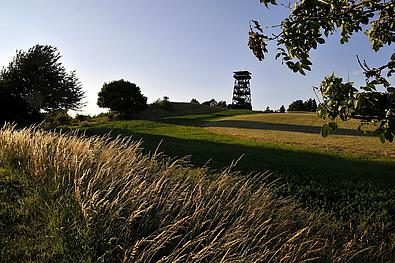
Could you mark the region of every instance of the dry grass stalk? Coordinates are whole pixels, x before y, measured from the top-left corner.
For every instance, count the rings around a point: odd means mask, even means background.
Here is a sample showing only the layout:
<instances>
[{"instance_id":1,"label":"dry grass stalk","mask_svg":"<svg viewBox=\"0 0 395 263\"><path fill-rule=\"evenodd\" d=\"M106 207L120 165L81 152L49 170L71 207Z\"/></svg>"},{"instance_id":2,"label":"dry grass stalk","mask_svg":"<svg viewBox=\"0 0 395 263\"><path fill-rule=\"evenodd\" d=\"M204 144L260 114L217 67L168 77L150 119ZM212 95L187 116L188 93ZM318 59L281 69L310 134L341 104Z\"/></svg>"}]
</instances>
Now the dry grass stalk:
<instances>
[{"instance_id":1,"label":"dry grass stalk","mask_svg":"<svg viewBox=\"0 0 395 263\"><path fill-rule=\"evenodd\" d=\"M331 226L325 218L313 216L300 208L291 200L272 196L271 184L261 183L266 174L246 179L235 178L229 170L225 170L214 180L207 180L207 170L203 168L191 168L184 165L182 160L172 160L164 158L158 158L158 154L144 155L141 151L139 142L132 142L130 138L91 137L87 138L70 134L61 135L32 128L17 130L11 126L6 126L0 132L0 164L10 165L14 168L22 170L38 182L54 185L58 196L70 194L78 204L79 210L73 212L82 214L84 224L77 227L84 228L89 238L89 252L95 261L150 262L306 262L310 261L325 262L344 262L353 257L374 255L373 247L362 251L356 249L357 245L347 246L334 246L337 233L333 229L332 236L326 232Z\"/></svg>"}]
</instances>

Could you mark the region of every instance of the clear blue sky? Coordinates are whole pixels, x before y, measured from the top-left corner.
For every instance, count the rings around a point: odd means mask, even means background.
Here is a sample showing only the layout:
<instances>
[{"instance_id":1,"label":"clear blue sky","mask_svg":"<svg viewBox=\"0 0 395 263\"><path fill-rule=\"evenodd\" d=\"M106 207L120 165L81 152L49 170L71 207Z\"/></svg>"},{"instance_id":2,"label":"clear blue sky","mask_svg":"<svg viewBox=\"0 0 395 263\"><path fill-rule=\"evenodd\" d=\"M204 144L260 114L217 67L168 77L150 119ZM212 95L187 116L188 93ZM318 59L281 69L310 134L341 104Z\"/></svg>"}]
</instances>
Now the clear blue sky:
<instances>
[{"instance_id":1,"label":"clear blue sky","mask_svg":"<svg viewBox=\"0 0 395 263\"><path fill-rule=\"evenodd\" d=\"M274 60L275 50L274 45L265 61L259 63L247 46L249 19L257 19L265 25L277 24L286 12L284 8L274 8L269 12L256 0L167 0L111 0L70 0L66 1L54 0L32 0L28 1L2 0L0 12L0 30L2 37L0 44L0 66L6 66L15 54L15 50L25 50L36 44L49 44L57 47L62 55L62 62L68 70L75 70L85 90L87 106L82 111L86 113L95 114L103 110L96 106L97 94L104 82L123 78L139 85L150 103L160 97L167 96L173 101L189 101L193 98L203 101L211 99L231 101L233 85L232 72L236 70L248 70L253 73L252 86L252 102L254 110L265 109L267 105L272 109L278 109L282 104L286 106L294 100L314 97L311 87L319 85L324 76L333 72L346 79L349 70L351 80L361 84L364 79L355 58L356 53L366 60L373 66L387 61L393 48L387 48L378 53L371 52L369 43L365 35L352 39L348 45L339 45L337 39L328 40L328 45L321 46L312 53L313 71L304 76L298 75L290 71L279 62Z\"/></svg>"}]
</instances>

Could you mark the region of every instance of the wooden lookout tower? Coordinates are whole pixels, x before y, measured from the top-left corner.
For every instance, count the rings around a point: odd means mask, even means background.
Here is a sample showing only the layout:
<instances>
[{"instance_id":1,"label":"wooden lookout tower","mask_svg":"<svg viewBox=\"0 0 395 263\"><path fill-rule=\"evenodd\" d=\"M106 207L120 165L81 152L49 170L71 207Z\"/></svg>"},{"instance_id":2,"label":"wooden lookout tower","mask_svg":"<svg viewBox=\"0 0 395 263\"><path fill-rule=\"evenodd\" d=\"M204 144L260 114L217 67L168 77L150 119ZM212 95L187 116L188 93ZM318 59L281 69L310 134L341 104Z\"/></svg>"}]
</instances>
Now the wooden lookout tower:
<instances>
[{"instance_id":1,"label":"wooden lookout tower","mask_svg":"<svg viewBox=\"0 0 395 263\"><path fill-rule=\"evenodd\" d=\"M250 85L251 73L248 71L236 71L233 76L235 80L234 81L234 86L232 103L231 108L238 109L247 109L252 110Z\"/></svg>"}]
</instances>

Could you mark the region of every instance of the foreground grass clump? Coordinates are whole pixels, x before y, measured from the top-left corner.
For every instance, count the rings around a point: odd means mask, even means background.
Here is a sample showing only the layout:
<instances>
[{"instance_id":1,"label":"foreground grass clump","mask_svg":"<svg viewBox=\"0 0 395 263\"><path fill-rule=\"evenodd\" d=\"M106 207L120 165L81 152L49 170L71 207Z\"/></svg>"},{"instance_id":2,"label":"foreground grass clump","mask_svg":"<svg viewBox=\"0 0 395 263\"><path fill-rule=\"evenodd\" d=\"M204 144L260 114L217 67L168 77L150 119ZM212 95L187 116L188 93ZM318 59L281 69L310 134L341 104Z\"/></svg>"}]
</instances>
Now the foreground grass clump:
<instances>
[{"instance_id":1,"label":"foreground grass clump","mask_svg":"<svg viewBox=\"0 0 395 263\"><path fill-rule=\"evenodd\" d=\"M131 262L298 262L313 260L318 262L347 261L354 260L358 262L387 261L392 257L392 244L377 243L371 244L365 233L349 235L341 230L328 216L309 214L291 200L273 196L270 185L262 183L264 175L242 179L236 178L228 169L218 174L209 174L205 168L189 168L183 161L160 158L157 154L143 155L139 144L126 139L111 139L103 137L82 138L71 134L61 135L34 129L17 130L9 126L0 130L0 166L17 172L15 176L29 182L31 188L37 189L43 199L58 208L56 224L46 224L56 231L58 246L56 261ZM51 240L52 235L43 234L36 237ZM44 214L53 210L43 209Z\"/></svg>"}]
</instances>

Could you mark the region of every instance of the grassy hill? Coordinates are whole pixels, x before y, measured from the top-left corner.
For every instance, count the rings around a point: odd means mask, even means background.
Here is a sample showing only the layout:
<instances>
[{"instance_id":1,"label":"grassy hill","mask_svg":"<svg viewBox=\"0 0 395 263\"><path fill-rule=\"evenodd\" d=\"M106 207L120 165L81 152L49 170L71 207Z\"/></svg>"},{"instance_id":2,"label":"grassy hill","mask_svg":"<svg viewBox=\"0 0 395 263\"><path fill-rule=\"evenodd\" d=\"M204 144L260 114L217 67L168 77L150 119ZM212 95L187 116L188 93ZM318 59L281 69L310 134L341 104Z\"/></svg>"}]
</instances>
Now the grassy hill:
<instances>
[{"instance_id":1,"label":"grassy hill","mask_svg":"<svg viewBox=\"0 0 395 263\"><path fill-rule=\"evenodd\" d=\"M314 113L306 113L301 112L297 113L271 114L260 114L242 115L220 118L207 123L209 130L216 133L234 136L251 140L270 142L278 144L282 144L300 146L311 149L315 149L328 152L347 153L353 154L357 158L369 158L382 157L392 161L395 156L395 144L391 143L381 143L376 137L368 136L361 132L357 131L359 124L357 120L351 120L346 122L338 121L339 129L331 136L323 139L320 135L320 128L325 122ZM367 127L368 130L373 130L373 125Z\"/></svg>"},{"instance_id":2,"label":"grassy hill","mask_svg":"<svg viewBox=\"0 0 395 263\"><path fill-rule=\"evenodd\" d=\"M83 222L80 214L71 212L67 209L76 209L72 204L54 215L50 213L58 203L75 195L78 199L85 191L67 188L64 193L73 193L51 204L46 198L53 200L52 192L61 196L63 192L53 191L53 185L43 192L36 188L33 192L40 204L47 202L49 206L39 206L43 213L49 213L36 221L43 229L40 236L53 231L53 236L66 234L71 241L56 243L44 253L52 259L59 254L76 253L77 258L81 256L96 259L101 252L104 259L109 255L119 255L118 241L112 239L111 235L120 236L123 230L111 227L113 217L123 222L123 210L113 210L118 204L112 197L129 195L131 191L138 194L132 197L134 208L126 211L149 211L147 219L135 229L158 229L154 232L138 232L125 237L128 241L134 235L140 235L142 243L133 243L142 258L172 253L174 246L162 239L168 250L164 251L151 245L152 250L146 250L146 246L140 247L148 240L158 240L174 229L199 232L190 228L176 228L183 219L176 216L168 225L152 224L152 217L167 221L160 216L177 212L179 196L200 196L203 203L208 200L200 189L206 189L214 197L224 195L212 189L230 190L231 196L238 197L241 186L238 182L252 181L251 190L270 184L270 195L276 200L296 199L304 212L285 213L290 218L281 218L277 223L302 218L297 225L302 235L302 227L318 229L329 250L320 256L329 260L354 257L363 261L387 261L394 252L395 204L395 163L392 144L381 144L377 138L369 137L355 131L356 122L341 123L341 129L334 135L325 139L319 135L321 121L312 113L269 114L240 110L228 110L222 111L204 106L179 103L170 111L154 107L136 116L134 120L110 121L104 116L75 123L66 129L78 130L87 137L74 140L74 136L58 137L52 134L45 135L28 130L13 134L13 138L2 135L0 153L0 163L19 174L18 178L36 178L40 174L47 179L37 181L47 184L54 175L57 179L57 187L77 176L73 185L79 184L93 171L105 175L89 177L96 182L96 186L80 185L90 189L91 196L83 202L81 208L90 203L92 209L99 209L104 204L107 212L120 211L116 216L108 215L92 225L94 231L81 228L79 223L71 226L72 232L63 233L66 222ZM138 170L148 174L175 175L174 180L152 178L150 186L143 180L128 190L115 183L119 178L124 186L130 185L129 178L141 179ZM151 212L152 200L160 200L164 196L172 201ZM217 180L222 173L231 178L223 189ZM72 242L90 249L88 255L79 249L68 247ZM205 186L188 181L196 175ZM28 215L37 206L22 206ZM0 184L7 189L12 187L7 180L3 183L0 177ZM99 201L100 195L112 199L110 203ZM134 248L128 247L126 258L134 254ZM11 240L17 244L18 239L31 240L23 235ZM303 225L310 218L315 220L310 226ZM205 236L209 241L218 229ZM65 159L70 166L59 169ZM282 206L276 213L287 210L289 206ZM148 187L156 190L149 193L142 191ZM130 140L141 140L140 144L130 144ZM105 140L90 135L106 135ZM175 189L184 184L185 189L179 192ZM24 144L30 145L29 151L16 149L24 149ZM42 146L37 138L46 138ZM162 193L155 186L161 186L166 193ZM245 206L249 196L241 203L235 203ZM56 165L52 170L48 170L47 165ZM20 227L28 227L22 219ZM100 163L98 156L105 159L105 163ZM229 211L219 209L218 215ZM14 210L6 208L5 215ZM21 207L15 205L15 211L20 211ZM0 207L11 207L8 202ZM104 237L99 235L107 228ZM207 213L212 213L207 203ZM142 167L138 160L145 160ZM228 214L224 218L235 219ZM139 218L138 213L129 215ZM116 224L125 228L127 224ZM219 254L224 251L216 247ZM114 174L118 169L125 171ZM267 201L255 200L260 204ZM38 165L43 160L48 163ZM121 141L126 136L132 137ZM106 207L111 203L113 208Z\"/></svg>"},{"instance_id":3,"label":"grassy hill","mask_svg":"<svg viewBox=\"0 0 395 263\"><path fill-rule=\"evenodd\" d=\"M280 197L276 194L277 186L267 178L268 173L241 177L227 169L213 174L205 168L192 168L180 159L161 158L158 154L142 155L139 144L122 138L110 140L106 137L77 137L73 135L63 135L32 129L16 130L10 127L0 130L0 164L6 169L0 169L0 231L0 259L6 262L229 262L391 262L393 258L393 238L387 221L377 221L377 226L365 218L344 222L334 214L322 213L317 207L313 210L302 209L293 199ZM353 205L353 199L348 199L349 205Z\"/></svg>"},{"instance_id":4,"label":"grassy hill","mask_svg":"<svg viewBox=\"0 0 395 263\"><path fill-rule=\"evenodd\" d=\"M290 196L298 198L302 205L316 212L321 211L333 213L343 222L353 225L369 225L372 232L386 235L393 230L395 219L395 176L395 161L392 155L394 145L386 143L382 145L378 139L360 134L354 130L356 123L342 123L338 134L323 139L319 134L321 122L314 114L306 113L269 114L238 110L228 110L212 113L109 122L84 126L74 126L73 129L80 129L87 135L132 136L136 140L141 140L144 153L161 152L172 157L180 157L189 156L190 163L196 166L207 165L210 169L221 170L233 163L233 171L240 171L245 176L251 173L271 171L271 180L277 180L276 193L281 196Z\"/></svg>"},{"instance_id":5,"label":"grassy hill","mask_svg":"<svg viewBox=\"0 0 395 263\"><path fill-rule=\"evenodd\" d=\"M157 119L167 117L186 115L203 114L213 113L225 110L223 108L215 107L211 107L206 105L200 104L191 103L183 102L170 102L170 106L167 110L157 104L149 104L147 109L140 113L134 115L133 117L143 119Z\"/></svg>"}]
</instances>

